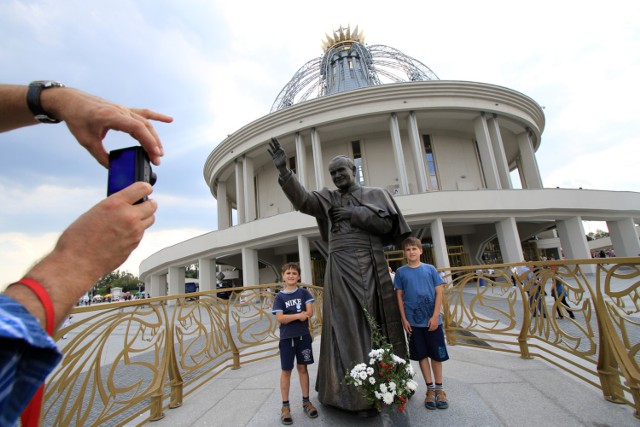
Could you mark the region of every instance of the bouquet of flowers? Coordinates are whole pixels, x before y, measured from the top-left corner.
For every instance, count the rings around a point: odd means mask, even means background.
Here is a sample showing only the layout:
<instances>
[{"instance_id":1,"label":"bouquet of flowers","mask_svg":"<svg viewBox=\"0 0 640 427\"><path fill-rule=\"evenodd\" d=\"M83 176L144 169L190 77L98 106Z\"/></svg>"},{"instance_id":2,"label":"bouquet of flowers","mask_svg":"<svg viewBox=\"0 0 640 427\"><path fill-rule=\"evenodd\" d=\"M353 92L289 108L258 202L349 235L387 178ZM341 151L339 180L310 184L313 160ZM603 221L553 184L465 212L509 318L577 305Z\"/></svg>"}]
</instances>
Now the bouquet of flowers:
<instances>
[{"instance_id":1,"label":"bouquet of flowers","mask_svg":"<svg viewBox=\"0 0 640 427\"><path fill-rule=\"evenodd\" d=\"M363 395L367 401L379 411L381 411L383 402L391 410L395 405L400 411L404 411L406 402L414 393L418 385L413 379L415 372L409 362L393 353L393 348L381 331L375 320L369 313L364 311L372 331L372 343L374 347L368 355L369 359L368 363L358 363L345 376L347 383L355 386Z\"/></svg>"}]
</instances>

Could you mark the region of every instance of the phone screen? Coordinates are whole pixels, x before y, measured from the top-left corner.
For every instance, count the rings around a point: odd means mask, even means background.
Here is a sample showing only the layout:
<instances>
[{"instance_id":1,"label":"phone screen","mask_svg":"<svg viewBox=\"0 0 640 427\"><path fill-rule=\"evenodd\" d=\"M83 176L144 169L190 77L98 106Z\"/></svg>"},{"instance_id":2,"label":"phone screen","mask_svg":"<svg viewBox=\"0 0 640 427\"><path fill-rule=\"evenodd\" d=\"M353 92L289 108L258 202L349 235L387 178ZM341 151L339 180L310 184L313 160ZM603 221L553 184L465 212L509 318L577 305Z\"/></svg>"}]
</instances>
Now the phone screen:
<instances>
[{"instance_id":1,"label":"phone screen","mask_svg":"<svg viewBox=\"0 0 640 427\"><path fill-rule=\"evenodd\" d=\"M108 195L115 193L127 187L136 181L136 150L116 150L111 152L110 158L108 182Z\"/></svg>"}]
</instances>

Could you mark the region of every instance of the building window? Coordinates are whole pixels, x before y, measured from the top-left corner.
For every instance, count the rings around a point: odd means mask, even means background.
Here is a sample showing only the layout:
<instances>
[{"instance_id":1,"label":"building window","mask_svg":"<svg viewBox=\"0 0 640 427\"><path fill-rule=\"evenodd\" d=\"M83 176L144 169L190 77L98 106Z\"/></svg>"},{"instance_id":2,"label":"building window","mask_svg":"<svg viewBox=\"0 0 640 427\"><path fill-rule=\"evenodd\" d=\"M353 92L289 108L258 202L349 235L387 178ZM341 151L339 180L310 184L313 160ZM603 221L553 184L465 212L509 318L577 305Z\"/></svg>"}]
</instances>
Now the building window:
<instances>
[{"instance_id":1,"label":"building window","mask_svg":"<svg viewBox=\"0 0 640 427\"><path fill-rule=\"evenodd\" d=\"M365 182L363 170L363 161L360 144L360 141L352 141L351 143L354 163L356 167L356 175L355 177L357 182L361 185L365 185Z\"/></svg>"},{"instance_id":2,"label":"building window","mask_svg":"<svg viewBox=\"0 0 640 427\"><path fill-rule=\"evenodd\" d=\"M296 171L296 162L295 157L290 157L289 160L289 168L295 175Z\"/></svg>"},{"instance_id":3,"label":"building window","mask_svg":"<svg viewBox=\"0 0 640 427\"><path fill-rule=\"evenodd\" d=\"M423 141L425 153L425 158L427 170L428 177L430 184L430 188L433 192L439 190L439 185L436 172L435 161L432 149L430 135L423 135Z\"/></svg>"}]
</instances>

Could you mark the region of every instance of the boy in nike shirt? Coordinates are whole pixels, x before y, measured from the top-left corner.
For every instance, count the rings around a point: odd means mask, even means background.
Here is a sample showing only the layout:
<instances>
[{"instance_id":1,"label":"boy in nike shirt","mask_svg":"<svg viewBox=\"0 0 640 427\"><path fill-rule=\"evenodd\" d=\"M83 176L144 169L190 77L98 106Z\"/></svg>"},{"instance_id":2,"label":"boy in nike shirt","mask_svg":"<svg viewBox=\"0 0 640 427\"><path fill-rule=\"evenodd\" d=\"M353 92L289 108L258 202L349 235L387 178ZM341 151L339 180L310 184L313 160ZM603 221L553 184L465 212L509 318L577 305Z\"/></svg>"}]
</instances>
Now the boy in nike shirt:
<instances>
[{"instance_id":1,"label":"boy in nike shirt","mask_svg":"<svg viewBox=\"0 0 640 427\"><path fill-rule=\"evenodd\" d=\"M313 419L319 415L316 409L309 400L309 377L307 365L314 363L312 349L312 340L307 320L313 315L313 306L314 298L308 290L297 286L300 276L300 268L298 263L288 263L282 266L281 272L285 287L275 297L272 311L280 325L280 356L282 369L280 382L282 401L281 420L283 424L288 425L293 423L290 411L289 396L290 382L294 359L297 359L297 366L303 398L303 409L306 415Z\"/></svg>"}]
</instances>

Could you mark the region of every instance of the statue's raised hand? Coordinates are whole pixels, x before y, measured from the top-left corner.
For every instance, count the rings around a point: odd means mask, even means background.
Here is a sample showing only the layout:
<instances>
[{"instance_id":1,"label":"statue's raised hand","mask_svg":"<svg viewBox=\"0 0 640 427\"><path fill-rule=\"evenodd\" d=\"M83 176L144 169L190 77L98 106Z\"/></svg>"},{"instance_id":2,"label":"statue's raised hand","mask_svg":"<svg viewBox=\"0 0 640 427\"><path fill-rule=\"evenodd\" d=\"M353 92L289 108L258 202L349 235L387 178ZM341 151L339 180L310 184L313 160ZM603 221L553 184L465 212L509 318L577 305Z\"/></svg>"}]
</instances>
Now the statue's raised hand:
<instances>
[{"instance_id":1,"label":"statue's raised hand","mask_svg":"<svg viewBox=\"0 0 640 427\"><path fill-rule=\"evenodd\" d=\"M271 142L269 144L270 147L267 151L271 156L274 164L279 171L281 176L287 175L288 171L286 164L287 159L286 154L279 142L276 138L271 138Z\"/></svg>"}]
</instances>

